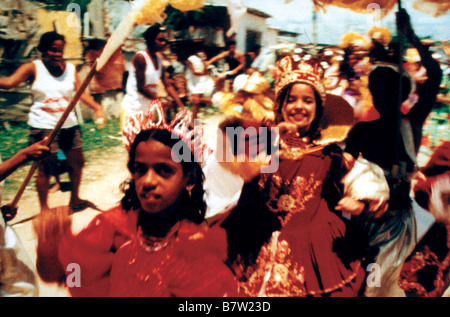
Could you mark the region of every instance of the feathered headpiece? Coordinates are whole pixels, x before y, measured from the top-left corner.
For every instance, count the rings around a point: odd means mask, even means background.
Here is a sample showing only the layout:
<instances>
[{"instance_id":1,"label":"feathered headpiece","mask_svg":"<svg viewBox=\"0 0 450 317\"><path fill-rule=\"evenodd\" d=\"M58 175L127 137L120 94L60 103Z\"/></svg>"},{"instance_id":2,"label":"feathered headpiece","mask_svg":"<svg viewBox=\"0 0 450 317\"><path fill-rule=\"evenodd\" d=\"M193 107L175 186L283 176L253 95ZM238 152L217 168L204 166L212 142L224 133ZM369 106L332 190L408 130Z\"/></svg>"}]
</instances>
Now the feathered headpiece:
<instances>
[{"instance_id":1,"label":"feathered headpiece","mask_svg":"<svg viewBox=\"0 0 450 317\"><path fill-rule=\"evenodd\" d=\"M190 125L192 115L190 111L186 110L183 110L176 114L175 118L169 123L166 122L163 106L160 101L152 101L148 108L149 109L147 113L137 113L127 117L123 131L123 135L125 139L125 145L128 151L129 151L136 137L140 132L154 129L165 130L175 135L185 142L193 154L196 162L202 162L203 152L206 151L206 145L202 145L203 129L201 126L197 125L192 129Z\"/></svg>"},{"instance_id":2,"label":"feathered headpiece","mask_svg":"<svg viewBox=\"0 0 450 317\"><path fill-rule=\"evenodd\" d=\"M390 31L386 28L384 27L374 26L368 31L367 35L371 38L376 40L383 44L385 46L387 46L390 42L392 38Z\"/></svg>"},{"instance_id":3,"label":"feathered headpiece","mask_svg":"<svg viewBox=\"0 0 450 317\"><path fill-rule=\"evenodd\" d=\"M257 124L269 124L275 122L274 103L270 95L270 83L264 78L262 74L258 72L255 72L251 75L241 75L237 77L233 85L233 93L224 93L220 92L215 94L213 98L213 103L220 107L221 111L228 117L245 120ZM238 92L242 92L246 93L244 98L238 104L235 100L235 97Z\"/></svg>"},{"instance_id":4,"label":"feathered headpiece","mask_svg":"<svg viewBox=\"0 0 450 317\"><path fill-rule=\"evenodd\" d=\"M370 41L367 37L356 32L350 32L345 34L341 37L340 46L340 47L345 48L353 47L364 50L365 49L369 49L370 45Z\"/></svg>"}]
</instances>

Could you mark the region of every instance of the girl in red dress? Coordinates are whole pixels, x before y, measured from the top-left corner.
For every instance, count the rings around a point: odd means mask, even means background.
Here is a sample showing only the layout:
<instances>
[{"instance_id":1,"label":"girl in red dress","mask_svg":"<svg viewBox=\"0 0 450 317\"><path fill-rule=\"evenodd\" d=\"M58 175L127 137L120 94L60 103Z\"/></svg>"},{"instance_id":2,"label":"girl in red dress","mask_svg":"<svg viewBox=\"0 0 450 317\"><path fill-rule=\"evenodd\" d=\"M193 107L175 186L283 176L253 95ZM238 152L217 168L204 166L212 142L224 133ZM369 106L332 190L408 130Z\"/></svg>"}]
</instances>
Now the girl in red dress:
<instances>
[{"instance_id":1,"label":"girl in red dress","mask_svg":"<svg viewBox=\"0 0 450 317\"><path fill-rule=\"evenodd\" d=\"M201 154L200 135L198 130L189 130L190 117L187 112L181 112L169 125L165 121L162 108L157 104L151 108L148 116L139 115L131 117L125 133L128 143L129 157L128 168L132 176L120 205L96 216L85 229L76 234L69 230L69 219L56 212L41 214L35 225L38 235L38 250L37 269L43 281L66 283L72 296L222 296L235 294L236 284L233 276L224 262L226 258L226 235L220 227L209 228L204 224L205 204L203 200L203 175L197 155ZM77 285L73 270L66 271L73 262L78 266L81 279ZM63 234L58 234L58 228L67 228Z\"/></svg>"},{"instance_id":2,"label":"girl in red dress","mask_svg":"<svg viewBox=\"0 0 450 317\"><path fill-rule=\"evenodd\" d=\"M244 186L239 203L221 225L227 230L229 244L228 263L240 280L241 292L249 296L359 296L363 288L366 268L363 260L368 259L367 237L351 219L364 212L376 217L386 209L384 203L389 197L388 187L381 170L363 159L357 161L346 155L336 143L342 141L353 123L353 114L349 105L341 100L325 93L319 66L314 60L297 62L287 56L277 64L282 72L275 88L278 104L277 115L280 134L279 167L276 172L260 174Z\"/></svg>"}]
</instances>

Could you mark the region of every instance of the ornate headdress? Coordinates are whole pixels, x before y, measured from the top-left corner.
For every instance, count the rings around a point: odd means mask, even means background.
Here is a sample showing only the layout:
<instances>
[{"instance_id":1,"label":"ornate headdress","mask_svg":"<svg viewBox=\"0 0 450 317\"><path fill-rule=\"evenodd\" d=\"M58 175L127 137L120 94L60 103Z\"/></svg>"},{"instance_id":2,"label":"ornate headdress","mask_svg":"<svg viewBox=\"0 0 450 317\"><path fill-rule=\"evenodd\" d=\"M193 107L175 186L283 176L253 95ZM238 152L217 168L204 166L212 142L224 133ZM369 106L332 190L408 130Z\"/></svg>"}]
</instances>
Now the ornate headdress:
<instances>
[{"instance_id":1,"label":"ornate headdress","mask_svg":"<svg viewBox=\"0 0 450 317\"><path fill-rule=\"evenodd\" d=\"M289 55L278 62L278 67L282 72L278 81L275 87L275 91L278 98L282 90L288 85L294 83L303 83L311 85L315 91L319 94L322 101L323 109L323 114L320 121L319 126L321 133L320 139L313 141L317 145L325 145L331 143L343 141L354 123L354 114L353 109L348 102L339 96L326 93L323 83L323 70L318 61L313 59L305 61L306 60L294 61Z\"/></svg>"},{"instance_id":2,"label":"ornate headdress","mask_svg":"<svg viewBox=\"0 0 450 317\"><path fill-rule=\"evenodd\" d=\"M277 98L279 97L282 90L288 85L294 83L303 83L311 85L319 95L324 105L326 98L326 91L323 82L323 76L324 72L319 62L315 59L295 61L291 56L286 56L277 63L278 69L280 70L281 74L275 86L275 93Z\"/></svg>"},{"instance_id":3,"label":"ornate headdress","mask_svg":"<svg viewBox=\"0 0 450 317\"><path fill-rule=\"evenodd\" d=\"M160 130L165 130L175 135L185 142L193 154L196 162L202 162L203 154L206 149L202 141L203 133L203 127L196 125L192 130L190 127L191 117L192 115L190 111L184 110L177 113L173 120L169 123L166 122L163 106L160 101L152 101L148 108L148 112L146 114L142 113L137 113L127 117L123 131L123 135L125 140L125 145L128 151L129 151L137 135L142 131L155 129Z\"/></svg>"}]
</instances>

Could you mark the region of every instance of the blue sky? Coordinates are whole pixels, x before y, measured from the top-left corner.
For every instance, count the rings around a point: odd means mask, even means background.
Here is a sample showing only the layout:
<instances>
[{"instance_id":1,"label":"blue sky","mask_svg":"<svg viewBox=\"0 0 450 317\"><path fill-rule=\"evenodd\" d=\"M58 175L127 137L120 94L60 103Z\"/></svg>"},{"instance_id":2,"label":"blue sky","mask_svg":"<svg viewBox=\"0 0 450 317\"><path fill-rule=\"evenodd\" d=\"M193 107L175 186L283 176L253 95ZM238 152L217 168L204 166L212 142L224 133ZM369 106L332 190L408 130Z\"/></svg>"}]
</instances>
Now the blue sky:
<instances>
[{"instance_id":1,"label":"blue sky","mask_svg":"<svg viewBox=\"0 0 450 317\"><path fill-rule=\"evenodd\" d=\"M329 7L326 14L321 12L317 13L317 27L318 31L317 37L319 43L334 44L338 44L342 35L348 32L357 32L364 35L375 23L379 26L386 27L391 30L391 34L395 34L395 11L391 12L383 19L379 22L374 22L372 15L359 14L350 10L333 7ZM243 0L244 5L263 11L274 17L267 22L274 26L280 26L286 29L302 33L299 41L307 43L312 41L313 28L311 23L312 19L313 6L311 0L294 0L288 4L284 4L284 0ZM410 1L403 1L402 5L410 14L414 30L418 36L430 36L435 40L450 40L450 13L437 18L420 12L413 8Z\"/></svg>"}]
</instances>

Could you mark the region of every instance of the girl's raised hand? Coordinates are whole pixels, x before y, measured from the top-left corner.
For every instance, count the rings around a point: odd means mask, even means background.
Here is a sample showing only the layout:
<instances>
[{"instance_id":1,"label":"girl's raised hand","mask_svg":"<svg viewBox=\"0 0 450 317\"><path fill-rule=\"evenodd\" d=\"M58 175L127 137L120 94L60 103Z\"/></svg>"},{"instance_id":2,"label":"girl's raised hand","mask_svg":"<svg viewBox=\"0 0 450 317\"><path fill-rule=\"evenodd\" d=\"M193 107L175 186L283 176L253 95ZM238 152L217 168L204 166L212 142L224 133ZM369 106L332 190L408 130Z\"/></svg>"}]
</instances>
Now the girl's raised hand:
<instances>
[{"instance_id":1,"label":"girl's raised hand","mask_svg":"<svg viewBox=\"0 0 450 317\"><path fill-rule=\"evenodd\" d=\"M281 122L276 126L279 130L279 134L281 138L292 137L298 137L300 136L297 128L293 123L285 122Z\"/></svg>"}]
</instances>

